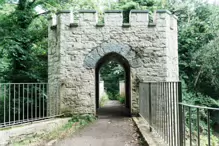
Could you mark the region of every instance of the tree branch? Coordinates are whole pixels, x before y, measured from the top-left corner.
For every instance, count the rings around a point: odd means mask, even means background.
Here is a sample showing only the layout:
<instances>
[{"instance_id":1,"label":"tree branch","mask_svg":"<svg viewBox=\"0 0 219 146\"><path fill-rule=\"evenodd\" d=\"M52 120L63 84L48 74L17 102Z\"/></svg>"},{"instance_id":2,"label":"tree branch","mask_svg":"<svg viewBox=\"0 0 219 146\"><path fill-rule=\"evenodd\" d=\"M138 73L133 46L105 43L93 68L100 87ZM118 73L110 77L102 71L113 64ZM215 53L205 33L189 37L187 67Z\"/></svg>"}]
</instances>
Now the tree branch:
<instances>
[{"instance_id":1,"label":"tree branch","mask_svg":"<svg viewBox=\"0 0 219 146\"><path fill-rule=\"evenodd\" d=\"M195 80L194 87L196 87L198 81L202 71L202 66L201 66L197 76Z\"/></svg>"},{"instance_id":2,"label":"tree branch","mask_svg":"<svg viewBox=\"0 0 219 146\"><path fill-rule=\"evenodd\" d=\"M29 6L32 6L36 1L37 0L33 0L33 1L29 3Z\"/></svg>"}]
</instances>

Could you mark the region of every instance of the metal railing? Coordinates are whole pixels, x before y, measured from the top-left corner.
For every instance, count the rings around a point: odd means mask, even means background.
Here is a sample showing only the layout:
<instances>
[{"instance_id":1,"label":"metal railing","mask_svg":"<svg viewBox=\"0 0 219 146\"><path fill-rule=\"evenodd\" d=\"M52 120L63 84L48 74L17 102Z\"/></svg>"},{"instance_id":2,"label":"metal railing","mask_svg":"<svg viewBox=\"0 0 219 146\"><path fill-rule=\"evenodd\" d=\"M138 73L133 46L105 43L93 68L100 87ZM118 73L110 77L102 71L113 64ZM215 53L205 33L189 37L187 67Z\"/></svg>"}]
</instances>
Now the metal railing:
<instances>
[{"instance_id":1,"label":"metal railing","mask_svg":"<svg viewBox=\"0 0 219 146\"><path fill-rule=\"evenodd\" d=\"M186 146L184 145L193 146L191 145L196 146L204 145L211 146L218 146L219 144L219 140L217 137L215 142L214 140L213 142L213 132L211 126L211 115L213 115L219 113L219 108L214 108L199 106L191 105L183 103L179 103L179 105L181 116L180 124L182 131L180 135L181 142L181 146Z\"/></svg>"},{"instance_id":2,"label":"metal railing","mask_svg":"<svg viewBox=\"0 0 219 146\"><path fill-rule=\"evenodd\" d=\"M140 97L139 101L140 105L140 114L149 124L150 128L150 132L155 131L164 141L167 145L174 146L180 146L180 134L179 117L178 110L179 112L178 100L182 101L181 100L181 83L179 82L148 82L146 83L140 83Z\"/></svg>"},{"instance_id":3,"label":"metal railing","mask_svg":"<svg viewBox=\"0 0 219 146\"><path fill-rule=\"evenodd\" d=\"M60 115L59 98L59 87L60 86L46 83L0 83L0 127L6 127L14 125L26 123L53 117Z\"/></svg>"}]
</instances>

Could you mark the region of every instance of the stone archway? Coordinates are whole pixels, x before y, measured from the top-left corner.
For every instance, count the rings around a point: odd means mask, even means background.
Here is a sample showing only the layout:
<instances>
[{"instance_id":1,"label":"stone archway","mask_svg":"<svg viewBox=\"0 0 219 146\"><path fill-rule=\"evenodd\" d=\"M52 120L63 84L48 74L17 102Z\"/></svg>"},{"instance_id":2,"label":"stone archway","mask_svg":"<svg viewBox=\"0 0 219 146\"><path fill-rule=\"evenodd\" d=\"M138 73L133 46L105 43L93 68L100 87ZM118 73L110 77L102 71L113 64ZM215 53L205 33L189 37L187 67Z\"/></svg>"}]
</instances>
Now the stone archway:
<instances>
[{"instance_id":1,"label":"stone archway","mask_svg":"<svg viewBox=\"0 0 219 146\"><path fill-rule=\"evenodd\" d=\"M142 62L139 55L133 50L132 51L131 47L125 44L121 44L110 43L106 44L105 44L100 47L95 48L90 52L86 56L84 62L85 67L88 68L95 68L97 62L106 55L110 53L115 53L119 54L125 58L129 63L132 68L136 68L141 67L142 63Z\"/></svg>"},{"instance_id":2,"label":"stone archway","mask_svg":"<svg viewBox=\"0 0 219 146\"><path fill-rule=\"evenodd\" d=\"M98 62L97 61L95 69L95 73L96 93L96 107L98 110L99 106L99 74L100 68L101 68L103 64L107 63L109 61L115 61L120 64L123 68L125 72L125 93L126 97L125 102L125 106L128 110L128 113L131 113L131 108L130 110L131 104L131 84L130 67L129 62L122 56L120 54L113 52L106 54L104 57L100 58Z\"/></svg>"},{"instance_id":3,"label":"stone archway","mask_svg":"<svg viewBox=\"0 0 219 146\"><path fill-rule=\"evenodd\" d=\"M107 62L113 60L117 61L123 67L125 71L126 81L126 102L125 104L129 111L130 114L131 112L131 73L130 69L133 68L137 68L142 66L142 62L139 55L133 50L132 50L130 46L123 44L107 43L109 44L105 44L100 47L95 48L85 56L84 64L86 68L95 69L95 100L96 108L99 108L99 83L98 85L99 79L99 71L102 65Z\"/></svg>"}]
</instances>

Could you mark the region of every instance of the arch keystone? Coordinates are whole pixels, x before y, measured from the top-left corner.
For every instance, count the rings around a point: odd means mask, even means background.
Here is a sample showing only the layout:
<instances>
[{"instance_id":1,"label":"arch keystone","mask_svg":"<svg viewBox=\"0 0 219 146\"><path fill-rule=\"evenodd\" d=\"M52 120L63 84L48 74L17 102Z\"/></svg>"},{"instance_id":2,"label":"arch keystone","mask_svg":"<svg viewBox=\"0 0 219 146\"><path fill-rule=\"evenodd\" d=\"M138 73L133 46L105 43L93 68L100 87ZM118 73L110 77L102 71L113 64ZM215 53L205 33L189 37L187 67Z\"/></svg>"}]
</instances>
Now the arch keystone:
<instances>
[{"instance_id":1,"label":"arch keystone","mask_svg":"<svg viewBox=\"0 0 219 146\"><path fill-rule=\"evenodd\" d=\"M107 54L113 52L120 54L120 53L122 49L122 45L120 44L107 44L103 46L103 50L105 54Z\"/></svg>"}]
</instances>

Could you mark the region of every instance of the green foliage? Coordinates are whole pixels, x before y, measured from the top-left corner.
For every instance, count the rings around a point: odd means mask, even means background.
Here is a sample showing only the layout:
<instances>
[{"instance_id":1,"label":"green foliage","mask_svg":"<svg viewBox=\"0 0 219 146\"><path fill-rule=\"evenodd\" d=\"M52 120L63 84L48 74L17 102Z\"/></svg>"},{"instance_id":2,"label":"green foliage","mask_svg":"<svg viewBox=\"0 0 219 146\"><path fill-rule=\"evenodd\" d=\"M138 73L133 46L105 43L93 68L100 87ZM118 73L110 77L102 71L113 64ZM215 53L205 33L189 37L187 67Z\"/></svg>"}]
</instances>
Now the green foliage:
<instances>
[{"instance_id":1,"label":"green foliage","mask_svg":"<svg viewBox=\"0 0 219 146\"><path fill-rule=\"evenodd\" d=\"M114 94L117 94L115 93L113 94L112 92L107 92L107 93L109 100L116 100L116 96ZM114 90L112 91L115 92Z\"/></svg>"},{"instance_id":2,"label":"green foliage","mask_svg":"<svg viewBox=\"0 0 219 146\"><path fill-rule=\"evenodd\" d=\"M119 102L120 101L121 104L124 104L125 102L126 97L122 95L118 94L117 93L116 98Z\"/></svg>"},{"instance_id":3,"label":"green foliage","mask_svg":"<svg viewBox=\"0 0 219 146\"><path fill-rule=\"evenodd\" d=\"M4 0L1 0L0 3L1 7L0 8L0 50L1 54L0 56L0 60L3 64L0 64L0 82L47 82L47 34L48 36L47 27L47 13L43 14L38 14L36 11L36 7L40 8L45 11L49 11L54 13L59 10L68 9L80 10L78 9L98 9L99 12L101 12L103 8L108 8L107 3L101 0L39 0L35 1L29 0L19 0L18 5L11 4L7 4Z\"/></svg>"},{"instance_id":4,"label":"green foliage","mask_svg":"<svg viewBox=\"0 0 219 146\"><path fill-rule=\"evenodd\" d=\"M213 61L217 57L218 47L216 43L217 41L219 27L218 23L219 19L216 15L218 14L219 8L214 6L208 5L201 2L188 0L183 3L177 3L172 7L172 11L178 16L179 20L179 25L178 23L179 31L179 46L180 72L181 78L185 80L187 85L189 89L196 92L200 92L205 95L211 96L212 98L219 99L215 96L218 94L218 84L217 78L219 73L215 64Z\"/></svg>"},{"instance_id":5,"label":"green foliage","mask_svg":"<svg viewBox=\"0 0 219 146\"><path fill-rule=\"evenodd\" d=\"M94 121L95 119L96 121L96 117L92 116L94 115L88 114L84 114L86 115L73 115L71 119L68 121L71 123L81 123L79 124L83 126L88 124L89 124L89 123Z\"/></svg>"},{"instance_id":6,"label":"green foliage","mask_svg":"<svg viewBox=\"0 0 219 146\"><path fill-rule=\"evenodd\" d=\"M219 140L217 136L213 135L211 135L211 145L213 146L217 146L219 144ZM201 135L200 138L200 143L203 145L208 145L208 137L205 135Z\"/></svg>"},{"instance_id":7,"label":"green foliage","mask_svg":"<svg viewBox=\"0 0 219 146\"><path fill-rule=\"evenodd\" d=\"M219 108L219 85L218 74L219 76L218 64L215 62L218 62L219 47L218 40L219 25L219 20L218 16L219 8L215 6L204 3L200 1L186 0L187 1L174 3L169 7L173 13L178 16L179 42L179 59L180 75L183 82L183 101L190 104L204 106L212 107ZM218 112L211 111L211 126L219 124ZM206 123L207 111L201 111L201 120L202 126L204 131L206 131ZM196 119L195 114L192 118L193 123L196 123ZM188 119L188 112L186 116Z\"/></svg>"},{"instance_id":8,"label":"green foliage","mask_svg":"<svg viewBox=\"0 0 219 146\"><path fill-rule=\"evenodd\" d=\"M118 4L117 2L114 6L113 5L114 9L122 9L123 11L124 22L126 23L129 22L129 13L131 9L137 9L139 8L139 4L133 1L129 0L121 0L121 2L120 0Z\"/></svg>"},{"instance_id":9,"label":"green foliage","mask_svg":"<svg viewBox=\"0 0 219 146\"><path fill-rule=\"evenodd\" d=\"M123 13L124 23L128 23L129 21L129 14L132 9L134 9L145 10L145 9L149 10L150 13L152 13L157 9L161 8L163 3L163 2L158 1L154 0L120 0L119 2L114 4L113 7L113 9L119 9L123 10Z\"/></svg>"},{"instance_id":10,"label":"green foliage","mask_svg":"<svg viewBox=\"0 0 219 146\"><path fill-rule=\"evenodd\" d=\"M108 96L108 97L110 100L114 100L116 99L116 95L119 91L119 82L120 80L124 80L125 76L125 74L124 70L121 66L121 65L114 61L110 61L109 63L103 65L100 70L100 75L102 79L103 81L104 79L104 86L106 89Z\"/></svg>"},{"instance_id":11,"label":"green foliage","mask_svg":"<svg viewBox=\"0 0 219 146\"><path fill-rule=\"evenodd\" d=\"M219 106L219 100L216 100L211 97L210 97L199 92L192 92L189 90L188 89L185 82L183 81L182 80L183 90L183 102L187 103L191 105L198 105L207 107L211 107L218 108ZM207 130L207 110L200 109L200 119L201 119L200 123L201 131L205 132L206 134ZM218 111L216 111L210 110L211 126L218 125L219 123ZM191 108L191 117L193 125L192 128L197 131L197 124L196 126L197 120L197 112L196 108ZM189 108L185 109L185 116L187 124L188 126L189 122L189 114L188 109Z\"/></svg>"},{"instance_id":12,"label":"green foliage","mask_svg":"<svg viewBox=\"0 0 219 146\"><path fill-rule=\"evenodd\" d=\"M36 13L34 9L34 3L28 1L20 0L17 6L13 11L10 11L10 13L5 15L1 15L0 20L0 33L2 34L0 37L0 51L5 52L1 57L7 65L3 71L0 73L8 75L4 78L8 82L32 82L45 81L47 80L47 76L42 77L41 74L42 74L38 68L32 68L35 64L39 64L42 60L41 56L38 55L44 55L46 59L48 54L44 53L45 54L36 53L36 49L41 49L46 51L47 45L42 46L41 48L37 47L36 44L41 43L42 45L43 40L47 38L47 23L42 23L43 19L39 17L36 17ZM41 66L46 74L47 70L47 63L44 63L43 67ZM38 22L38 26L36 22Z\"/></svg>"},{"instance_id":13,"label":"green foliage","mask_svg":"<svg viewBox=\"0 0 219 146\"><path fill-rule=\"evenodd\" d=\"M100 98L101 99L100 102L100 107L103 107L108 100L109 100L108 95L105 95Z\"/></svg>"}]
</instances>

